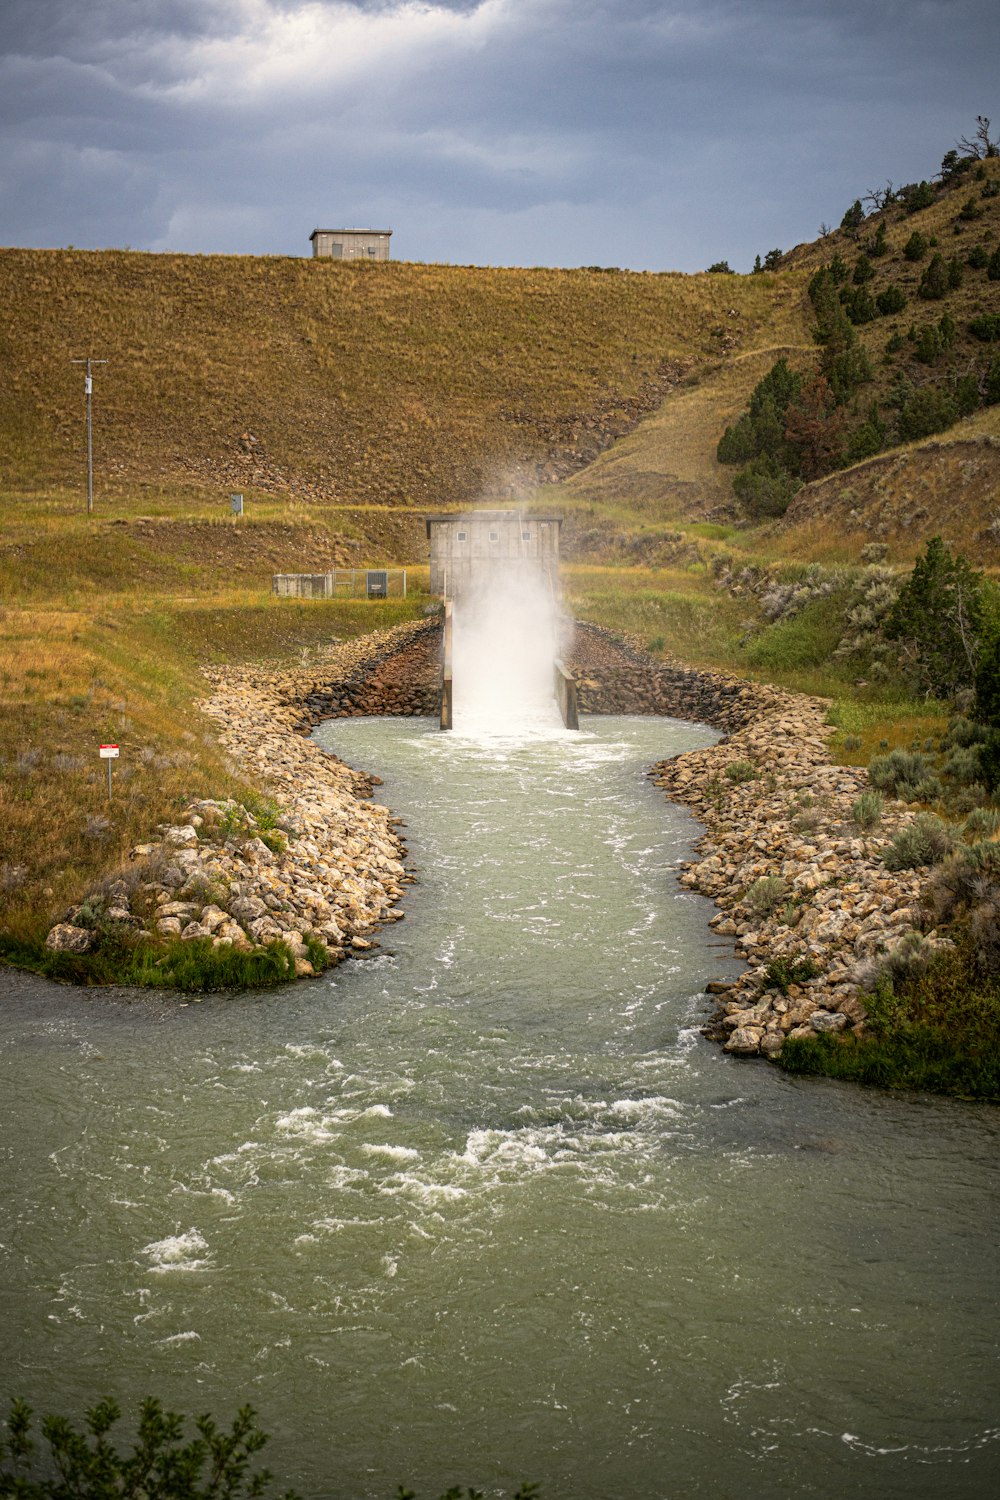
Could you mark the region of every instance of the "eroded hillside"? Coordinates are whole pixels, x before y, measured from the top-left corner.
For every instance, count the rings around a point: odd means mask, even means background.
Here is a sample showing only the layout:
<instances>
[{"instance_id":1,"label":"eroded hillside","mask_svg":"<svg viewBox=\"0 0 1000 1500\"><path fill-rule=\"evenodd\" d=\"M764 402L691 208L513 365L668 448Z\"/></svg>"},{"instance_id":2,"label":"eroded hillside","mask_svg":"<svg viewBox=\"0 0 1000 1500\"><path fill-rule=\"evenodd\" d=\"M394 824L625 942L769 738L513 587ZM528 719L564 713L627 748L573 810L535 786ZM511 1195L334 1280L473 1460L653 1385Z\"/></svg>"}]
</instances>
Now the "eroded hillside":
<instances>
[{"instance_id":1,"label":"eroded hillside","mask_svg":"<svg viewBox=\"0 0 1000 1500\"><path fill-rule=\"evenodd\" d=\"M96 372L94 416L97 481L106 495L159 486L232 489L341 504L446 505L569 475L626 432L689 372L765 342L789 297L800 297L800 275L751 278L351 263L285 258L209 257L106 252L6 250L0 253L0 296L5 310L0 355L9 374L0 391L0 481L7 490L36 492L79 483L83 453L82 380L71 359L86 354L109 361Z\"/></svg>"}]
</instances>

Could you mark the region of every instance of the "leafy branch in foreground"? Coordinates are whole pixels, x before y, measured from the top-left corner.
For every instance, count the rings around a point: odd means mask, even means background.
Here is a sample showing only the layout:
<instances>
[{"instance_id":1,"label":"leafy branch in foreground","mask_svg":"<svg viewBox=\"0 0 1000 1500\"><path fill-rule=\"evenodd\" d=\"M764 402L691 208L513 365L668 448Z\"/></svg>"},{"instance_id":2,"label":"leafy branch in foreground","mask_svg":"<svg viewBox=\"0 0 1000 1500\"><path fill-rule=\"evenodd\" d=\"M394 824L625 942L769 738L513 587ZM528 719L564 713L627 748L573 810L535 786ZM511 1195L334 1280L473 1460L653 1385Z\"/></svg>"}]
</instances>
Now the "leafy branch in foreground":
<instances>
[{"instance_id":1,"label":"leafy branch in foreground","mask_svg":"<svg viewBox=\"0 0 1000 1500\"><path fill-rule=\"evenodd\" d=\"M86 1412L83 1432L63 1416L43 1416L39 1429L49 1448L49 1463L42 1463L43 1474L32 1473L36 1445L31 1435L32 1409L21 1399L12 1400L5 1438L0 1437L0 1495L27 1500L117 1500L121 1497L150 1500L225 1500L265 1495L271 1479L269 1471L250 1472L251 1461L267 1441L250 1406L241 1407L227 1433L206 1415L195 1418L196 1438L183 1442L183 1417L165 1410L154 1397L141 1403L137 1437L131 1454L120 1453L107 1436L122 1414L116 1402L104 1399ZM297 1500L295 1492L288 1490L281 1500Z\"/></svg>"},{"instance_id":2,"label":"leafy branch in foreground","mask_svg":"<svg viewBox=\"0 0 1000 1500\"><path fill-rule=\"evenodd\" d=\"M221 1430L208 1414L195 1418L196 1438L183 1442L184 1417L164 1410L158 1399L148 1397L141 1403L137 1436L131 1454L120 1453L107 1436L122 1414L116 1402L106 1399L86 1411L83 1432L62 1416L44 1416L39 1429L49 1448L48 1458L36 1461L36 1444L31 1434L33 1411L23 1399L12 1399L5 1433L0 1432L0 1496L23 1500L237 1500L268 1495L272 1476L266 1468L251 1473L251 1461L268 1441L250 1405L239 1409L229 1432ZM481 1490L453 1487L439 1500L484 1500ZM521 1484L511 1500L539 1500L537 1484ZM416 1500L416 1492L400 1485L395 1500ZM301 1500L294 1490L286 1490L278 1500Z\"/></svg>"}]
</instances>

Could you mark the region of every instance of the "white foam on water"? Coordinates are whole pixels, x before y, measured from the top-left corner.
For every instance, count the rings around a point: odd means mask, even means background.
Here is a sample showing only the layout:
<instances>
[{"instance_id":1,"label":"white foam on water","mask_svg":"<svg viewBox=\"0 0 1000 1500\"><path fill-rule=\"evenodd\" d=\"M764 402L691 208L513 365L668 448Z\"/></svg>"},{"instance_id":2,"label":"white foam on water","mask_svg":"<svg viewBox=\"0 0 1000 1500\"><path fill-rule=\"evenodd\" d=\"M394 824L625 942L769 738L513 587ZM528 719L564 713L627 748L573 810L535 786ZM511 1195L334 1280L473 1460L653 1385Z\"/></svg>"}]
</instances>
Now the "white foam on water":
<instances>
[{"instance_id":1,"label":"white foam on water","mask_svg":"<svg viewBox=\"0 0 1000 1500\"><path fill-rule=\"evenodd\" d=\"M420 1161L422 1152L414 1148L389 1144L366 1143L361 1146L362 1153L368 1156L381 1157L398 1162L407 1162Z\"/></svg>"},{"instance_id":2,"label":"white foam on water","mask_svg":"<svg viewBox=\"0 0 1000 1500\"><path fill-rule=\"evenodd\" d=\"M150 1270L157 1273L180 1272L194 1272L209 1268L213 1262L203 1253L209 1250L208 1243L197 1229L193 1228L185 1233L173 1235L144 1246L142 1252L150 1258Z\"/></svg>"},{"instance_id":3,"label":"white foam on water","mask_svg":"<svg viewBox=\"0 0 1000 1500\"><path fill-rule=\"evenodd\" d=\"M379 1185L379 1193L393 1197L399 1196L426 1207L436 1207L445 1202L456 1202L468 1196L467 1190L455 1184L423 1181L412 1174L399 1173L394 1174Z\"/></svg>"},{"instance_id":4,"label":"white foam on water","mask_svg":"<svg viewBox=\"0 0 1000 1500\"><path fill-rule=\"evenodd\" d=\"M189 1343L201 1341L201 1335L193 1330L189 1330L158 1340L157 1345L161 1347L167 1347L181 1345Z\"/></svg>"},{"instance_id":5,"label":"white foam on water","mask_svg":"<svg viewBox=\"0 0 1000 1500\"><path fill-rule=\"evenodd\" d=\"M275 1128L287 1135L317 1144L327 1143L336 1139L339 1133L330 1129L330 1121L312 1106L305 1106L291 1111L287 1114L279 1117L275 1122Z\"/></svg>"}]
</instances>

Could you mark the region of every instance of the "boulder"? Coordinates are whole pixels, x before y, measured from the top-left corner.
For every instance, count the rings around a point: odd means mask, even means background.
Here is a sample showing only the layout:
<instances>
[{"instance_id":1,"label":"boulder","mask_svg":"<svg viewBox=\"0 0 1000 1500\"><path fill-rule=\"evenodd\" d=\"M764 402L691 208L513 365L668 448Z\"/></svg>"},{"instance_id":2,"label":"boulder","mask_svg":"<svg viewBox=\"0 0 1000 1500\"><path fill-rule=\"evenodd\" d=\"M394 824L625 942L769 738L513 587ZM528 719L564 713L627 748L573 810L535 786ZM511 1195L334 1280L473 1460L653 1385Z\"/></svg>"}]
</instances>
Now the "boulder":
<instances>
[{"instance_id":1,"label":"boulder","mask_svg":"<svg viewBox=\"0 0 1000 1500\"><path fill-rule=\"evenodd\" d=\"M809 1025L815 1033L835 1033L844 1030L848 1024L847 1016L839 1012L833 1012L825 1010L817 1010L809 1017Z\"/></svg>"},{"instance_id":2,"label":"boulder","mask_svg":"<svg viewBox=\"0 0 1000 1500\"><path fill-rule=\"evenodd\" d=\"M54 926L48 933L45 943L46 948L52 951L61 952L83 953L90 950L94 942L95 935L91 930L68 923L61 923Z\"/></svg>"},{"instance_id":3,"label":"boulder","mask_svg":"<svg viewBox=\"0 0 1000 1500\"><path fill-rule=\"evenodd\" d=\"M740 1027L733 1031L723 1050L728 1053L740 1056L753 1056L759 1053L763 1033L759 1028L751 1027Z\"/></svg>"}]
</instances>

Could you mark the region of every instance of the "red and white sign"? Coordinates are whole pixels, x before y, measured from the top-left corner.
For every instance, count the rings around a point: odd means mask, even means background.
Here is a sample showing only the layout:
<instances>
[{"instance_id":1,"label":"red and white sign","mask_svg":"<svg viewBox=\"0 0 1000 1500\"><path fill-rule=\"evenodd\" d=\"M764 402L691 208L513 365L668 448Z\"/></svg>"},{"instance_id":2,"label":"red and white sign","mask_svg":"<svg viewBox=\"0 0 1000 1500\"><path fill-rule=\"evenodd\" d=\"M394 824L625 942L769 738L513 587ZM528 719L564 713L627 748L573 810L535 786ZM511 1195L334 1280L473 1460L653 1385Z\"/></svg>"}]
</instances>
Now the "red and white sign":
<instances>
[{"instance_id":1,"label":"red and white sign","mask_svg":"<svg viewBox=\"0 0 1000 1500\"><path fill-rule=\"evenodd\" d=\"M100 747L100 757L110 759L119 757L119 746L116 744L102 744Z\"/></svg>"}]
</instances>

